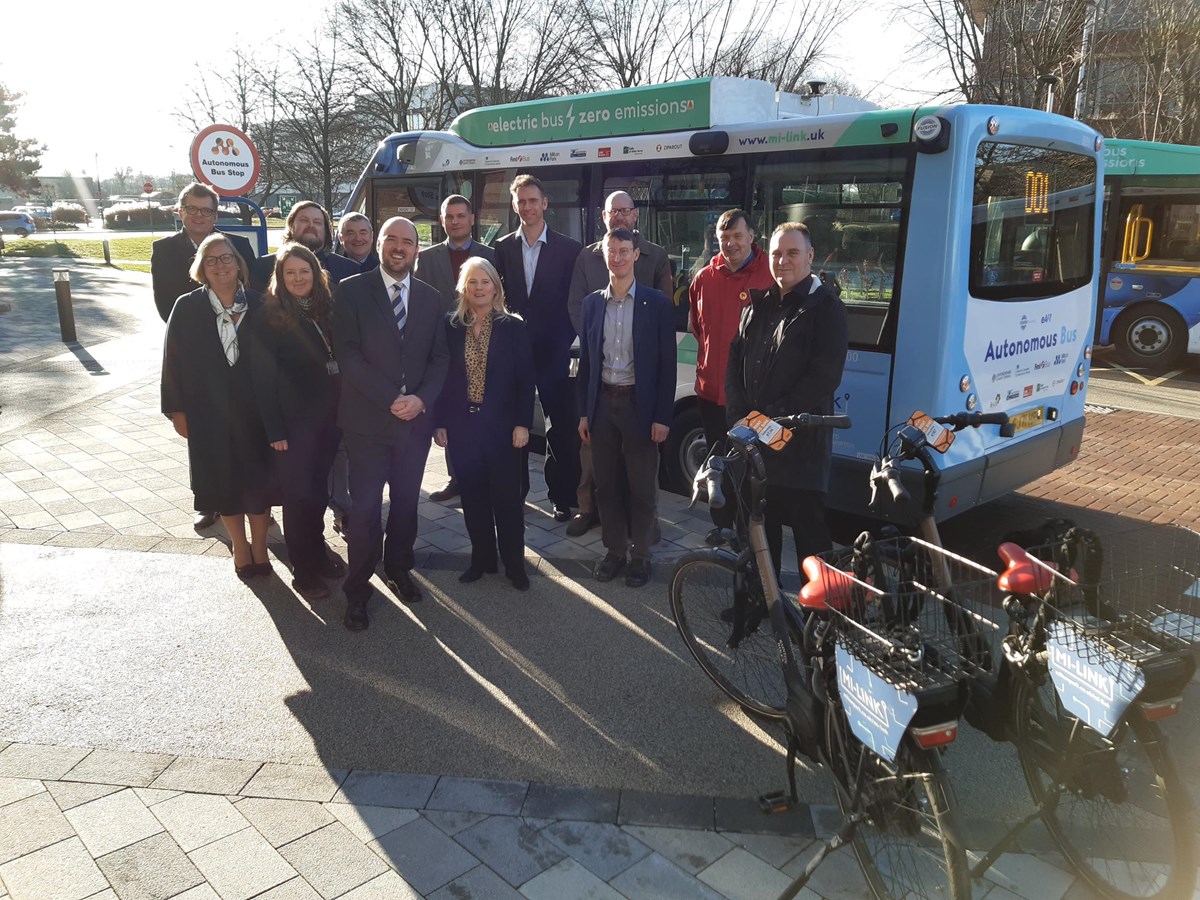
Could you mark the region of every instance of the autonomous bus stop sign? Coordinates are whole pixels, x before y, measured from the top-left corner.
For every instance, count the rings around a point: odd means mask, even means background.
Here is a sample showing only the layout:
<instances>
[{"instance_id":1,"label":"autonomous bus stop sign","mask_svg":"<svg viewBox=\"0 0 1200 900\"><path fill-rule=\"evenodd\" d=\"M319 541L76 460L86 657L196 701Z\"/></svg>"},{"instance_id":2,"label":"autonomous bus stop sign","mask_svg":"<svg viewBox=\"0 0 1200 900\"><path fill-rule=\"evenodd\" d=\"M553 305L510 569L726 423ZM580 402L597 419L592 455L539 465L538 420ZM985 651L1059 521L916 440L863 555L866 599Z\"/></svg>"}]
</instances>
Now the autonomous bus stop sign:
<instances>
[{"instance_id":1,"label":"autonomous bus stop sign","mask_svg":"<svg viewBox=\"0 0 1200 900\"><path fill-rule=\"evenodd\" d=\"M235 127L223 124L213 124L203 129L192 142L190 156L193 171L198 180L211 187L224 197L241 197L250 193L259 176L261 166L258 151L245 133Z\"/></svg>"}]
</instances>

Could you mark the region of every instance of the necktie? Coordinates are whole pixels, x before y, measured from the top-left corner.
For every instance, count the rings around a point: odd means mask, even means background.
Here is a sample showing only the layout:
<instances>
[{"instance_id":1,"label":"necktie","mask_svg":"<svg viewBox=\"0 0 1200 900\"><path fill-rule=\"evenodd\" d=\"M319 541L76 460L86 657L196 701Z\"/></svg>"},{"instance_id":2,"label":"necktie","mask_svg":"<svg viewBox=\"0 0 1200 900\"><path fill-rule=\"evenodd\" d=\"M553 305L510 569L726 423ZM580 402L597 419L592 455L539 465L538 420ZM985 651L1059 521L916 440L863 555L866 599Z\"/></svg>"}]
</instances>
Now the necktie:
<instances>
[{"instance_id":1,"label":"necktie","mask_svg":"<svg viewBox=\"0 0 1200 900\"><path fill-rule=\"evenodd\" d=\"M404 298L404 283L397 283L393 285L394 294L392 301L392 306L394 315L398 330L403 334L406 318L406 306Z\"/></svg>"}]
</instances>

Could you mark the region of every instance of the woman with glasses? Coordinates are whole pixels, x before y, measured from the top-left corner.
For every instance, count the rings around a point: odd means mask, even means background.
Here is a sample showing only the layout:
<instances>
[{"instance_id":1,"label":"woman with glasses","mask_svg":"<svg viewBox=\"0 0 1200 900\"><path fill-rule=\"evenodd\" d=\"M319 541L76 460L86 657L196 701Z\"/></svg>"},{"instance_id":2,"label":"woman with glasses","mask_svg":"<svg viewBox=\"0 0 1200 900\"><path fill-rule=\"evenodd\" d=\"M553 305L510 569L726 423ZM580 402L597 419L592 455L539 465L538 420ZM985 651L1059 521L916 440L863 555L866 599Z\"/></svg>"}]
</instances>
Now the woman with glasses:
<instances>
[{"instance_id":1,"label":"woman with glasses","mask_svg":"<svg viewBox=\"0 0 1200 900\"><path fill-rule=\"evenodd\" d=\"M270 501L268 443L252 390L248 360L247 321L255 318L262 296L245 288L249 268L226 234L213 233L201 242L189 275L202 286L176 300L167 325L161 386L162 412L173 421L176 432L187 440L191 485L197 510L216 510L230 537L236 574L242 579L271 573L266 546ZM246 518L250 524L250 539L246 534Z\"/></svg>"},{"instance_id":2,"label":"woman with glasses","mask_svg":"<svg viewBox=\"0 0 1200 900\"><path fill-rule=\"evenodd\" d=\"M332 347L332 297L327 276L314 252L300 243L288 242L278 249L263 306L255 321L256 344L251 363L254 391L279 474L284 534L293 570L293 588L309 600L325 600L331 595L323 579L337 577L345 572L342 563L328 556L324 540L324 511L329 498L328 477L342 435L336 423L340 378Z\"/></svg>"},{"instance_id":3,"label":"woman with glasses","mask_svg":"<svg viewBox=\"0 0 1200 900\"><path fill-rule=\"evenodd\" d=\"M508 313L499 276L493 264L481 257L469 257L463 264L457 285L458 307L446 322L451 365L434 413L435 443L448 450L460 485L463 514L472 547L470 565L458 580L466 584L498 570L498 562L503 561L506 575L516 589L523 591L531 587L524 563L523 487L527 470L526 448L532 422L535 387L531 343L523 320Z\"/></svg>"}]
</instances>

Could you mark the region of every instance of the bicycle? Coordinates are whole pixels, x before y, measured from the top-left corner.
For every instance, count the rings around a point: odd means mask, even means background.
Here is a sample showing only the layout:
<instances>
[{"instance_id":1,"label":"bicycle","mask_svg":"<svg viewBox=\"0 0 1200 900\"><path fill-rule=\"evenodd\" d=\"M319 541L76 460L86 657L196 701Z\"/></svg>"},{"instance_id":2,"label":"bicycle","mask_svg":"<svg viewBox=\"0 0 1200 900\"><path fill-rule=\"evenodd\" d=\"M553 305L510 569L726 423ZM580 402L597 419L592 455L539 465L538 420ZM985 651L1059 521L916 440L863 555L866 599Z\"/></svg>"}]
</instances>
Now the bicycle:
<instances>
[{"instance_id":1,"label":"bicycle","mask_svg":"<svg viewBox=\"0 0 1200 900\"><path fill-rule=\"evenodd\" d=\"M805 427L850 427L846 416L802 415L773 419L754 413L728 433L729 453L711 457L696 479L693 502L705 495L710 505L722 505L721 475L731 465L743 472L751 497L738 551L715 549L689 554L679 561L671 581L671 612L690 651L717 686L750 711L783 722L786 733L788 792L760 797L765 809L779 809L797 801L795 763L800 752L832 772L843 823L780 898L794 897L829 853L849 843L873 892L879 898L922 896L970 897L970 881L953 798L937 749L953 738L966 694L966 674L952 663L953 653L941 654L905 612L919 605L912 586L879 586L908 565L909 548L865 540L852 548L805 560L810 579L797 606L784 602L766 541L764 447L779 448L786 440L781 430ZM773 697L766 701L744 690L743 674L753 670L752 688L770 688ZM732 662L750 641L758 648L753 668ZM771 640L775 671L774 681L766 679L766 648ZM872 718L898 722L900 728L871 728ZM706 636L698 637L693 624L703 624ZM740 499L740 477L731 480ZM771 638L759 626L769 621Z\"/></svg>"},{"instance_id":2,"label":"bicycle","mask_svg":"<svg viewBox=\"0 0 1200 900\"><path fill-rule=\"evenodd\" d=\"M1113 565L1114 553L1107 560L1096 534L1063 522L1027 550L1015 543L1002 543L998 551L1007 568L995 578L1009 622L994 665L980 629L980 607L959 596L956 606L965 612L953 623L975 663L965 719L994 740L1013 743L1036 809L1016 823L973 868L971 877L980 878L1032 822L1041 820L1067 861L1095 891L1109 898L1189 897L1196 881L1194 827L1186 791L1158 721L1179 711L1182 691L1196 670L1191 648L1200 636L1199 619L1178 612L1179 598L1196 597L1200 569L1200 537L1191 532L1174 532L1175 539L1123 540L1128 565ZM919 533L941 546L933 514L939 475L930 449L945 451L950 443L922 419L896 428L896 441L885 446L872 475L873 488L884 484L898 503L909 497L899 477L902 462L915 459L923 465L925 490ZM963 414L932 420L942 424L986 424L986 417ZM936 579L946 594L960 590L953 573L942 570ZM1132 824L1148 847L1131 849ZM1129 858L1150 854L1157 860L1150 864ZM1156 603L1164 596L1176 598L1171 606Z\"/></svg>"}]
</instances>

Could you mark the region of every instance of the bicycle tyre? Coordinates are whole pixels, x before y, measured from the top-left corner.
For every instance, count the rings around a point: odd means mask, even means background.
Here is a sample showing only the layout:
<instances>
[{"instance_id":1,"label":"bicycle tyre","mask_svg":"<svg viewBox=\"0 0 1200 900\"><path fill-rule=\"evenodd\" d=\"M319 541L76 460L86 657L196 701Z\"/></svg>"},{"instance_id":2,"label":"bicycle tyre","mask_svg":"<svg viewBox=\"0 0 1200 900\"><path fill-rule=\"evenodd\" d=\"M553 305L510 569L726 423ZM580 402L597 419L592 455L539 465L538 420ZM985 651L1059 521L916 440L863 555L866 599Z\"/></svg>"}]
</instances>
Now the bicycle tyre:
<instances>
[{"instance_id":1,"label":"bicycle tyre","mask_svg":"<svg viewBox=\"0 0 1200 900\"><path fill-rule=\"evenodd\" d=\"M686 646L713 683L751 715L779 722L785 718L786 686L774 633L768 618L764 616L754 631L745 636L734 649L727 645L734 625L721 619L721 612L733 607L737 572L735 561L728 553L717 550L692 552L681 558L674 571L670 586L670 603L673 618ZM761 595L758 578L752 563L748 563L746 575L749 585Z\"/></svg>"},{"instance_id":2,"label":"bicycle tyre","mask_svg":"<svg viewBox=\"0 0 1200 900\"><path fill-rule=\"evenodd\" d=\"M1013 706L1015 743L1025 778L1035 802L1041 805L1051 793L1061 791L1055 804L1042 811L1042 821L1065 857L1080 876L1101 896L1122 900L1191 896L1196 880L1195 841L1189 798L1173 758L1157 726L1129 710L1108 740L1104 738L1064 710L1048 677L1040 688L1020 677L1014 685ZM1047 741L1052 755L1043 758L1066 760L1082 758L1071 746L1073 739L1087 755L1091 771L1065 763L1057 779L1040 765L1035 742ZM1121 799L1103 793L1109 783ZM1080 780L1074 785L1061 784L1078 773ZM1068 732L1069 726L1079 725L1072 740Z\"/></svg>"},{"instance_id":3,"label":"bicycle tyre","mask_svg":"<svg viewBox=\"0 0 1200 900\"><path fill-rule=\"evenodd\" d=\"M862 783L861 804L869 814L857 827L850 843L870 890L878 900L895 900L913 897L967 900L973 896L965 846L961 843L957 802L939 753L918 748L906 738L893 765L885 762L854 737L839 706L831 702L827 707L826 740L830 764L846 792L838 791L838 806L844 816L848 814L848 797L853 798Z\"/></svg>"}]
</instances>

